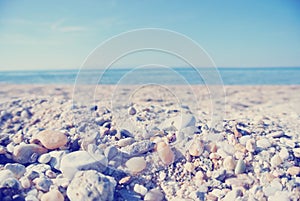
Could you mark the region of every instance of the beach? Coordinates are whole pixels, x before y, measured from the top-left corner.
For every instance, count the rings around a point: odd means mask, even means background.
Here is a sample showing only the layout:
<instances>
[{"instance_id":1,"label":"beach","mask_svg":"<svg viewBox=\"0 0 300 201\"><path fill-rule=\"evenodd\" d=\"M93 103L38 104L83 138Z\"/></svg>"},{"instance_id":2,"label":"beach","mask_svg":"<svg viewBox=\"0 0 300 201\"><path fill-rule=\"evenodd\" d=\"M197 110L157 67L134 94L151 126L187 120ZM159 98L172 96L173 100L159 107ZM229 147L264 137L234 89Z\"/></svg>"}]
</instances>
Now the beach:
<instances>
[{"instance_id":1,"label":"beach","mask_svg":"<svg viewBox=\"0 0 300 201\"><path fill-rule=\"evenodd\" d=\"M226 85L221 87L223 94L217 100L205 85L148 85L142 86L114 85L81 86L75 89L73 85L19 84L0 84L0 200L40 200L44 201L57 200L145 200L152 201L171 200L175 201L188 200L255 200L277 201L299 200L300 194L300 85Z\"/></svg>"}]
</instances>

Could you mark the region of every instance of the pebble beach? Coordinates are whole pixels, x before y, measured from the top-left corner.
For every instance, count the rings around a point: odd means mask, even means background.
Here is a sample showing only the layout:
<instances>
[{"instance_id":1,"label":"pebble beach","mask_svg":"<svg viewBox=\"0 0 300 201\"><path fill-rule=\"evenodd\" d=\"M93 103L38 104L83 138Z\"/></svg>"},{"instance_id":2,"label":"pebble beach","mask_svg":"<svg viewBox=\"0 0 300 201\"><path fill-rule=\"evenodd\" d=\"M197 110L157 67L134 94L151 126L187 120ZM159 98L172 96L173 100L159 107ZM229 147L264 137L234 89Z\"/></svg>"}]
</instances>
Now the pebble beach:
<instances>
[{"instance_id":1,"label":"pebble beach","mask_svg":"<svg viewBox=\"0 0 300 201\"><path fill-rule=\"evenodd\" d=\"M300 85L224 86L226 103L218 127L211 129L212 116L211 99L206 87L193 85L198 98L195 104L190 87L181 85L173 85L165 88L153 87L139 89L133 94L131 86L123 86L114 94L115 85L98 85L95 91L95 97L84 104L74 103L73 85L25 85L1 84L0 97L0 200L53 201L113 201L140 201L205 201L231 201L235 200L246 201L297 201L300 197ZM84 90L79 95L84 98Z\"/></svg>"}]
</instances>

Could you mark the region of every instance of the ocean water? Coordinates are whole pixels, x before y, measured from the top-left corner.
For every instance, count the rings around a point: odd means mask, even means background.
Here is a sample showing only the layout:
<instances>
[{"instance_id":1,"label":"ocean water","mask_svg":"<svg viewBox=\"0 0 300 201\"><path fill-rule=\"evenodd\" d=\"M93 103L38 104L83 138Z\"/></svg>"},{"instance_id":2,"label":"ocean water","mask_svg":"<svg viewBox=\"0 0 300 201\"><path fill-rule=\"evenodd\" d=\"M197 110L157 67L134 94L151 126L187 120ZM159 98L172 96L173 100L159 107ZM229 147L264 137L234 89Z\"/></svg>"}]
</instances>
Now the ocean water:
<instances>
[{"instance_id":1,"label":"ocean water","mask_svg":"<svg viewBox=\"0 0 300 201\"><path fill-rule=\"evenodd\" d=\"M145 84L149 83L160 84L202 84L214 84L235 85L300 85L300 67L279 67L273 68L267 67L269 68L220 68L216 71L205 68L196 70L191 68L176 68L168 69L164 68L142 69L111 69L106 71L100 70L86 70L82 71L74 70L66 70L46 71L42 70L30 71L0 71L0 83L21 84L73 84L76 82L80 84Z\"/></svg>"}]
</instances>

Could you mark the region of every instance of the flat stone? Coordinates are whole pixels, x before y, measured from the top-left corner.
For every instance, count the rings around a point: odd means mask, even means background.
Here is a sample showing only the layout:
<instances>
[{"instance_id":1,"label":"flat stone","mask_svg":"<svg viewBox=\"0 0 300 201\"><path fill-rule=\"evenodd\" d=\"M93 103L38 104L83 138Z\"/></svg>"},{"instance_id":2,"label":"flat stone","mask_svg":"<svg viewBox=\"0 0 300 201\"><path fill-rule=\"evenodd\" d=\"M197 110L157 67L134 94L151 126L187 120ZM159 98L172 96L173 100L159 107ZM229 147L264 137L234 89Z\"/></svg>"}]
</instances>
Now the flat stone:
<instances>
[{"instance_id":1,"label":"flat stone","mask_svg":"<svg viewBox=\"0 0 300 201\"><path fill-rule=\"evenodd\" d=\"M26 169L24 165L16 163L8 163L10 164L6 164L4 168L9 170L13 173L16 178L21 178L24 174L26 171Z\"/></svg>"},{"instance_id":2,"label":"flat stone","mask_svg":"<svg viewBox=\"0 0 300 201\"><path fill-rule=\"evenodd\" d=\"M162 201L164 198L164 194L158 189L151 189L144 197L144 201Z\"/></svg>"},{"instance_id":3,"label":"flat stone","mask_svg":"<svg viewBox=\"0 0 300 201\"><path fill-rule=\"evenodd\" d=\"M129 138L120 139L117 144L119 147L124 147L130 145L135 142L134 138L128 137Z\"/></svg>"},{"instance_id":4,"label":"flat stone","mask_svg":"<svg viewBox=\"0 0 300 201\"><path fill-rule=\"evenodd\" d=\"M39 140L43 146L50 150L59 148L63 146L68 142L68 138L67 137L64 133L57 131L48 130L44 130L39 133L38 134L35 139Z\"/></svg>"},{"instance_id":5,"label":"flat stone","mask_svg":"<svg viewBox=\"0 0 300 201\"><path fill-rule=\"evenodd\" d=\"M137 193L143 196L148 192L148 189L142 185L138 184L135 184L133 190Z\"/></svg>"},{"instance_id":6,"label":"flat stone","mask_svg":"<svg viewBox=\"0 0 300 201\"><path fill-rule=\"evenodd\" d=\"M107 158L109 160L113 159L119 152L117 148L114 146L110 146L108 147L104 150L104 154Z\"/></svg>"},{"instance_id":7,"label":"flat stone","mask_svg":"<svg viewBox=\"0 0 300 201\"><path fill-rule=\"evenodd\" d=\"M270 147L271 145L270 141L266 138L263 138L259 140L256 142L257 147L261 148L262 149L266 149Z\"/></svg>"},{"instance_id":8,"label":"flat stone","mask_svg":"<svg viewBox=\"0 0 300 201\"><path fill-rule=\"evenodd\" d=\"M100 172L104 172L107 167L108 160L107 159L104 155L100 155L100 154L96 155L92 155L92 154L85 151L78 151L67 154L62 158L60 166L60 170L66 178L72 179L76 172L80 171L81 170L96 170Z\"/></svg>"},{"instance_id":9,"label":"flat stone","mask_svg":"<svg viewBox=\"0 0 300 201\"><path fill-rule=\"evenodd\" d=\"M143 140L145 141L136 142L130 145L123 148L122 151L127 154L128 154L128 157L138 156L154 149L155 144L149 140Z\"/></svg>"},{"instance_id":10,"label":"flat stone","mask_svg":"<svg viewBox=\"0 0 300 201\"><path fill-rule=\"evenodd\" d=\"M282 163L282 159L280 158L279 154L275 154L271 159L271 162L270 163L273 168L277 167L278 166Z\"/></svg>"},{"instance_id":11,"label":"flat stone","mask_svg":"<svg viewBox=\"0 0 300 201\"><path fill-rule=\"evenodd\" d=\"M13 154L13 159L17 162L23 164L33 163L37 160L38 156L47 152L47 149L35 144L20 144L15 147Z\"/></svg>"},{"instance_id":12,"label":"flat stone","mask_svg":"<svg viewBox=\"0 0 300 201\"><path fill-rule=\"evenodd\" d=\"M239 159L237 162L235 169L235 174L241 174L245 172L246 171L246 167L245 163L243 159Z\"/></svg>"},{"instance_id":13,"label":"flat stone","mask_svg":"<svg viewBox=\"0 0 300 201\"><path fill-rule=\"evenodd\" d=\"M64 197L61 192L55 189L52 190L42 195L41 200L42 201L64 201Z\"/></svg>"},{"instance_id":14,"label":"flat stone","mask_svg":"<svg viewBox=\"0 0 300 201\"><path fill-rule=\"evenodd\" d=\"M295 175L299 175L300 173L300 167L296 166L291 166L293 167L289 167L287 171L288 174L294 176Z\"/></svg>"},{"instance_id":15,"label":"flat stone","mask_svg":"<svg viewBox=\"0 0 300 201\"><path fill-rule=\"evenodd\" d=\"M196 122L196 120L194 116L189 114L183 114L175 117L169 118L163 122L160 126L160 129L165 130L167 130L173 127L177 130L179 131L183 129L184 128L188 127L195 126Z\"/></svg>"},{"instance_id":16,"label":"flat stone","mask_svg":"<svg viewBox=\"0 0 300 201\"><path fill-rule=\"evenodd\" d=\"M147 164L144 158L142 157L134 157L130 159L126 162L126 165L130 172L134 173L138 173L144 170L145 169Z\"/></svg>"},{"instance_id":17,"label":"flat stone","mask_svg":"<svg viewBox=\"0 0 300 201\"><path fill-rule=\"evenodd\" d=\"M113 201L114 197L114 190L116 185L116 181L112 177L106 176L94 170L90 170L86 171L80 171L75 174L74 178L71 182L67 189L67 195L70 200L71 201L96 201L94 200L101 201Z\"/></svg>"}]
</instances>

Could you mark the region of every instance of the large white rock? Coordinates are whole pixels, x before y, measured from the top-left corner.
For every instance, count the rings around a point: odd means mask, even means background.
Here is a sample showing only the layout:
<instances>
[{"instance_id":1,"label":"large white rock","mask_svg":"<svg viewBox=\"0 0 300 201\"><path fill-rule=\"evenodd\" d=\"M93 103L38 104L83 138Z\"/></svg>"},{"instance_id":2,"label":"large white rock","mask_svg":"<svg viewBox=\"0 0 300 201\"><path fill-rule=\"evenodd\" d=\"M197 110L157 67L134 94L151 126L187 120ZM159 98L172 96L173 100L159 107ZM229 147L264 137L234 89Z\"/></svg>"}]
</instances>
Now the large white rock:
<instances>
[{"instance_id":1,"label":"large white rock","mask_svg":"<svg viewBox=\"0 0 300 201\"><path fill-rule=\"evenodd\" d=\"M195 126L196 122L196 120L194 116L190 114L183 114L175 117L169 118L163 122L160 126L160 129L167 129L173 127L177 130L179 131L183 129L184 128Z\"/></svg>"},{"instance_id":2,"label":"large white rock","mask_svg":"<svg viewBox=\"0 0 300 201\"><path fill-rule=\"evenodd\" d=\"M60 168L60 169L64 176L69 179L72 179L73 177L76 173L77 172L81 170L96 170L102 172L106 169L108 161L106 157L104 155L98 154L92 154L88 152L84 151L77 151L64 155L61 161Z\"/></svg>"},{"instance_id":3,"label":"large white rock","mask_svg":"<svg viewBox=\"0 0 300 201\"><path fill-rule=\"evenodd\" d=\"M75 174L74 178L71 182L67 189L67 194L68 198L72 201L112 201L114 198L114 190L116 185L116 181L112 177L106 176L94 170L89 170L87 171L80 171Z\"/></svg>"}]
</instances>

